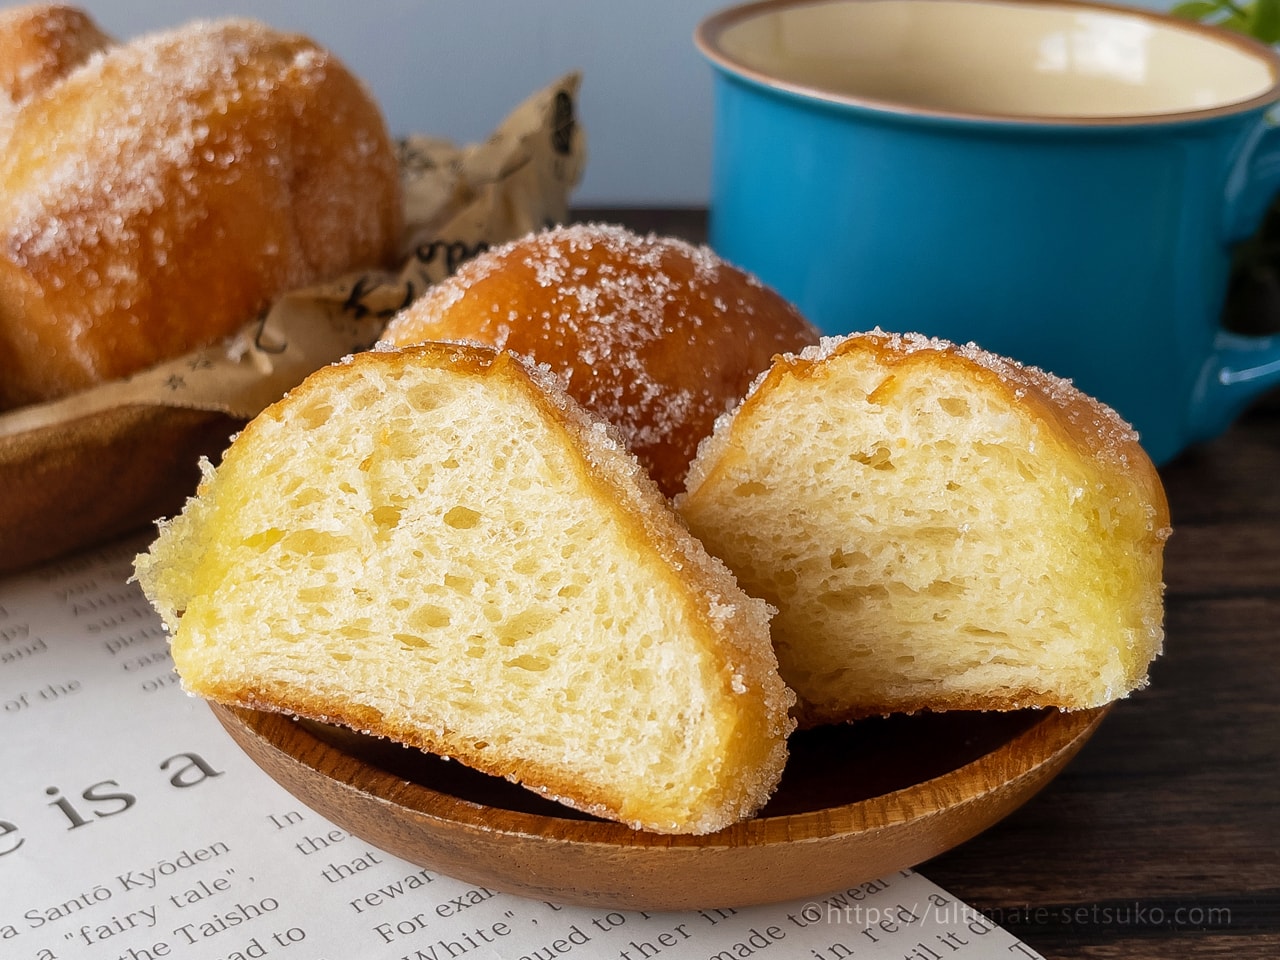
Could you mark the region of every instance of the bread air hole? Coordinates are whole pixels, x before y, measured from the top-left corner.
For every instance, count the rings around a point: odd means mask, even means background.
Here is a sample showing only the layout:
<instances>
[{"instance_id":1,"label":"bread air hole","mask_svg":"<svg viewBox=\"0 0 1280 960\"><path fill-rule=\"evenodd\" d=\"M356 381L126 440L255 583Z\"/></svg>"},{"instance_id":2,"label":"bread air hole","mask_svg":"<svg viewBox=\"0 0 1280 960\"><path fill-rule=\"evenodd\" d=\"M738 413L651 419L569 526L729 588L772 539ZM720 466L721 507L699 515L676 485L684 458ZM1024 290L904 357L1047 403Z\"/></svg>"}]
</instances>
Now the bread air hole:
<instances>
[{"instance_id":1,"label":"bread air hole","mask_svg":"<svg viewBox=\"0 0 1280 960\"><path fill-rule=\"evenodd\" d=\"M284 538L284 531L276 528L270 528L252 535L241 541L243 546L264 552Z\"/></svg>"},{"instance_id":2,"label":"bread air hole","mask_svg":"<svg viewBox=\"0 0 1280 960\"><path fill-rule=\"evenodd\" d=\"M300 510L312 504L324 501L327 495L322 491L312 487L300 489L292 498L290 502L294 509Z\"/></svg>"},{"instance_id":3,"label":"bread air hole","mask_svg":"<svg viewBox=\"0 0 1280 960\"><path fill-rule=\"evenodd\" d=\"M282 549L288 552L313 558L332 556L354 548L350 538L321 531L306 529L300 529L284 537L281 542Z\"/></svg>"},{"instance_id":4,"label":"bread air hole","mask_svg":"<svg viewBox=\"0 0 1280 960\"><path fill-rule=\"evenodd\" d=\"M376 528L379 537L389 534L399 523L403 512L399 507L384 505L373 509L369 514L370 519Z\"/></svg>"},{"instance_id":5,"label":"bread air hole","mask_svg":"<svg viewBox=\"0 0 1280 960\"><path fill-rule=\"evenodd\" d=\"M446 525L454 529L471 529L477 526L481 519L481 514L476 511L461 505L453 507L444 514L443 520Z\"/></svg>"},{"instance_id":6,"label":"bread air hole","mask_svg":"<svg viewBox=\"0 0 1280 960\"><path fill-rule=\"evenodd\" d=\"M394 633L393 638L406 647L416 649L428 649L431 645L428 641L421 637L413 634L399 633Z\"/></svg>"},{"instance_id":7,"label":"bread air hole","mask_svg":"<svg viewBox=\"0 0 1280 960\"><path fill-rule=\"evenodd\" d=\"M330 585L299 588L296 594L297 600L303 604L318 604L337 600L338 591L336 587Z\"/></svg>"},{"instance_id":8,"label":"bread air hole","mask_svg":"<svg viewBox=\"0 0 1280 960\"><path fill-rule=\"evenodd\" d=\"M497 639L502 646L513 646L522 641L528 639L550 627L559 618L559 611L548 608L531 608L511 617L497 629Z\"/></svg>"},{"instance_id":9,"label":"bread air hole","mask_svg":"<svg viewBox=\"0 0 1280 960\"><path fill-rule=\"evenodd\" d=\"M404 388L404 397L416 410L425 412L433 410L447 403L449 398L444 390L438 384L425 382L410 385Z\"/></svg>"},{"instance_id":10,"label":"bread air hole","mask_svg":"<svg viewBox=\"0 0 1280 960\"><path fill-rule=\"evenodd\" d=\"M314 402L294 412L306 428L314 430L323 425L333 413L333 407L327 403Z\"/></svg>"},{"instance_id":11,"label":"bread air hole","mask_svg":"<svg viewBox=\"0 0 1280 960\"><path fill-rule=\"evenodd\" d=\"M406 623L412 629L419 632L429 632L433 630L448 628L451 624L452 618L450 611L444 607L433 604L423 604L407 617Z\"/></svg>"},{"instance_id":12,"label":"bread air hole","mask_svg":"<svg viewBox=\"0 0 1280 960\"><path fill-rule=\"evenodd\" d=\"M867 558L856 553L846 554L843 548L839 547L829 555L829 564L832 569L845 569L853 566L856 562L865 563Z\"/></svg>"},{"instance_id":13,"label":"bread air hole","mask_svg":"<svg viewBox=\"0 0 1280 960\"><path fill-rule=\"evenodd\" d=\"M547 657L535 654L523 654L511 659L502 662L504 666L535 672L545 671L550 667L551 661Z\"/></svg>"},{"instance_id":14,"label":"bread air hole","mask_svg":"<svg viewBox=\"0 0 1280 960\"><path fill-rule=\"evenodd\" d=\"M869 452L855 452L850 454L850 459L864 464L875 470L892 470L896 469L891 457L890 451L884 445L878 445Z\"/></svg>"}]
</instances>

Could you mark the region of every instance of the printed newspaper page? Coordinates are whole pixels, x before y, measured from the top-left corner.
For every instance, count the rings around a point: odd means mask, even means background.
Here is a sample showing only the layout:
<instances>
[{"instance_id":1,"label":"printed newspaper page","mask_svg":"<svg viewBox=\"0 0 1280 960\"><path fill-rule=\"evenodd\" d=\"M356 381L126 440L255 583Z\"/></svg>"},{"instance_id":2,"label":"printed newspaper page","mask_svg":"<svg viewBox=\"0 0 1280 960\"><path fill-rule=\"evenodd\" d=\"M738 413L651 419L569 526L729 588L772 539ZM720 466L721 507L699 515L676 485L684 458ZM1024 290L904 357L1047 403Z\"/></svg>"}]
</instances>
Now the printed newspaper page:
<instances>
[{"instance_id":1,"label":"printed newspaper page","mask_svg":"<svg viewBox=\"0 0 1280 960\"><path fill-rule=\"evenodd\" d=\"M975 960L1040 955L917 873L906 871L816 898L760 907L655 914L590 908L524 899L452 879L391 856L326 821L279 787L236 747L203 703L180 690L159 620L129 578L133 555L147 544L139 537L0 582L0 956L17 960L152 960L159 957L199 960L446 960L492 958L607 958L611 960L721 960L803 958L814 960Z\"/></svg>"}]
</instances>

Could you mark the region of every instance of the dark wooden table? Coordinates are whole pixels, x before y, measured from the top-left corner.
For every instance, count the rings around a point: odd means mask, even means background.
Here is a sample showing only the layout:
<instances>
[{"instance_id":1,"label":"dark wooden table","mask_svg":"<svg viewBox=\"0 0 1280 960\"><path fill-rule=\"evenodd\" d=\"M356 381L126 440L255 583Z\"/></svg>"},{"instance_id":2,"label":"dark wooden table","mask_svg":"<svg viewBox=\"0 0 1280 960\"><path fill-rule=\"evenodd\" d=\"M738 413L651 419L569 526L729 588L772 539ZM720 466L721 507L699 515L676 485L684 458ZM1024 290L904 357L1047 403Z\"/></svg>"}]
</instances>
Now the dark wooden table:
<instances>
[{"instance_id":1,"label":"dark wooden table","mask_svg":"<svg viewBox=\"0 0 1280 960\"><path fill-rule=\"evenodd\" d=\"M1223 957L1280 960L1280 398L1267 398L1218 440L1186 454L1163 470L1175 531L1166 551L1167 635L1164 656L1153 666L1150 688L1119 704L1090 743L1057 780L1013 816L965 845L920 867L922 873L995 919L1049 959ZM591 210L578 216L701 240L706 220L700 210Z\"/></svg>"}]
</instances>

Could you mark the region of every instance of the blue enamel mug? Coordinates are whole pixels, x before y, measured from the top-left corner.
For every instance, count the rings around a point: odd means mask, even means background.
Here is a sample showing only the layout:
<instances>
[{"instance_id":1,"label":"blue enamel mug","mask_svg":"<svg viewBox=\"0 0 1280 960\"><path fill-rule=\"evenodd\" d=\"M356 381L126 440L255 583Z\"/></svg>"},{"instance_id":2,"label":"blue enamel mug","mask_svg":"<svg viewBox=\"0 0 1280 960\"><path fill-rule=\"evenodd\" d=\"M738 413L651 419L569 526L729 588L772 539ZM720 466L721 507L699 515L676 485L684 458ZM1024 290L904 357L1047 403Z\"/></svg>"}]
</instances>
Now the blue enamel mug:
<instances>
[{"instance_id":1,"label":"blue enamel mug","mask_svg":"<svg viewBox=\"0 0 1280 960\"><path fill-rule=\"evenodd\" d=\"M774 286L828 335L869 328L919 332L978 345L1067 377L1129 419L1157 464L1221 432L1262 391L1280 382L1280 338L1233 335L1220 326L1234 246L1255 232L1280 183L1280 133L1267 114L1280 95L1280 61L1271 49L1235 34L1146 11L1062 0L771 0L721 11L699 25L694 40L714 67L715 113L709 240L718 253Z\"/></svg>"}]
</instances>

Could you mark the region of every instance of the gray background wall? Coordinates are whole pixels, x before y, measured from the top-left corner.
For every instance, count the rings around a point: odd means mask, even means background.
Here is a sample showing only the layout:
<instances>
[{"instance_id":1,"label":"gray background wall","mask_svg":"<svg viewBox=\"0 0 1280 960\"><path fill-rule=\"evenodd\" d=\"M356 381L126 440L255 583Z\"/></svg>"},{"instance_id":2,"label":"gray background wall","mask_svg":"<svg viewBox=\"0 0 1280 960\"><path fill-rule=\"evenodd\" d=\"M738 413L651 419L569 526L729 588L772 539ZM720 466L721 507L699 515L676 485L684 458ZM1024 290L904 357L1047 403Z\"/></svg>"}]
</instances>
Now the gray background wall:
<instances>
[{"instance_id":1,"label":"gray background wall","mask_svg":"<svg viewBox=\"0 0 1280 960\"><path fill-rule=\"evenodd\" d=\"M80 0L105 31L120 39L198 18L245 15L309 35L330 48L369 85L382 105L394 133L422 132L467 143L485 137L523 97L573 69L582 70L581 111L590 149L585 175L574 201L583 205L705 203L710 164L710 69L694 49L691 36L698 19L724 4L713 0L605 0L545 0L523 3L512 0L309 0Z\"/></svg>"},{"instance_id":2,"label":"gray background wall","mask_svg":"<svg viewBox=\"0 0 1280 960\"><path fill-rule=\"evenodd\" d=\"M199 17L253 16L280 28L304 32L330 48L367 82L381 103L394 133L422 132L467 143L484 137L524 97L572 69L582 70L581 111L590 146L586 174L574 200L581 205L680 205L705 203L708 190L711 134L711 73L690 39L698 21L728 0L340 0L80 0L104 30L120 39Z\"/></svg>"}]
</instances>

